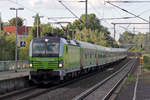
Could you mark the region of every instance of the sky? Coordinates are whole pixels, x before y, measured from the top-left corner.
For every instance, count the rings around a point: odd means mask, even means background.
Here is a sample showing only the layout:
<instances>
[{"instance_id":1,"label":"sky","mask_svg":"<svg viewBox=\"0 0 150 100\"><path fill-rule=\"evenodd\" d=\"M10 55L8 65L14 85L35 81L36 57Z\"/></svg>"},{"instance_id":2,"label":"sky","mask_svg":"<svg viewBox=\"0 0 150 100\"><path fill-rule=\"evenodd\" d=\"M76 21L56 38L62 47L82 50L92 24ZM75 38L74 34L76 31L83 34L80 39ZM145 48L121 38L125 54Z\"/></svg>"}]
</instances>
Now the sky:
<instances>
[{"instance_id":1,"label":"sky","mask_svg":"<svg viewBox=\"0 0 150 100\"><path fill-rule=\"evenodd\" d=\"M58 20L54 19L48 20L48 18L53 17L74 17L73 15L58 2L58 0L0 0L0 12L2 17L2 21L7 22L12 18L15 17L15 11L10 10L10 8L24 8L23 12L22 10L18 11L18 16L24 19L27 19L23 22L27 25L32 27L34 20L32 17L33 16L37 13L41 14L39 15L45 17L41 18L41 23L45 24L49 22L64 21L70 21L72 22L76 19L64 19ZM138 23L148 23L144 21L136 17L137 18L125 19L119 19L109 20L105 18L113 18L130 17L134 17L134 16L123 11L107 3L103 0L88 0L88 13L95 13L96 15L100 20L102 25L103 25L109 29L109 30L112 34L111 35L113 36L113 25L110 23L117 23L115 22L122 23L131 23L129 22ZM150 2L146 2L148 3L112 3L126 10L147 20L149 20L150 12L150 5L149 7ZM134 32L132 31L134 31L136 35L139 32L146 32L150 31L148 29L149 25L147 24L125 25L118 24L117 26L116 24L116 39L118 39L120 34L124 31L127 30ZM69 9L79 17L83 14L85 13L85 4L83 1L82 3L76 2L79 0L61 0ZM141 0L135 0L138 1L143 1ZM124 0L119 0L122 1ZM133 0L128 0L131 1ZM112 0L108 0L110 1Z\"/></svg>"}]
</instances>

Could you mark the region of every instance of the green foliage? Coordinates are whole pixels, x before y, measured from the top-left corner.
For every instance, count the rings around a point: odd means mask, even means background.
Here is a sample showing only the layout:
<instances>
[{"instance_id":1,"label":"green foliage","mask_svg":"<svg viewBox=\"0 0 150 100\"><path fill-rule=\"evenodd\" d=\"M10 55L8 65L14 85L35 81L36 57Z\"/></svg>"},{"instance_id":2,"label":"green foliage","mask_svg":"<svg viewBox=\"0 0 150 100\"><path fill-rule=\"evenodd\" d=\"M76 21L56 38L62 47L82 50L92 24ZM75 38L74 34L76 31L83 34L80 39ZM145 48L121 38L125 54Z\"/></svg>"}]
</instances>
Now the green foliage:
<instances>
[{"instance_id":1,"label":"green foliage","mask_svg":"<svg viewBox=\"0 0 150 100\"><path fill-rule=\"evenodd\" d=\"M82 21L78 20L75 20L73 23L68 25L68 29L75 29L73 30L77 29L81 30L85 28L86 26L87 29L96 30L100 30L102 26L101 27L100 22L98 18L97 19L95 14L88 14L87 17L87 26L84 24L86 23L85 19L86 15L84 13L83 16L82 14L80 18L81 20Z\"/></svg>"},{"instance_id":2,"label":"green foliage","mask_svg":"<svg viewBox=\"0 0 150 100\"><path fill-rule=\"evenodd\" d=\"M0 37L0 53L1 57L0 55L0 60L5 60L3 61L8 60L15 60L15 53L16 39L15 34L5 35L6 34L1 34ZM32 39L32 35L33 34L29 33L28 37L23 40L24 41L26 42L26 47L22 47L18 48L18 59L21 60L28 60L29 56L29 48L30 40ZM18 45L19 43L21 41L18 41Z\"/></svg>"},{"instance_id":3,"label":"green foliage","mask_svg":"<svg viewBox=\"0 0 150 100\"><path fill-rule=\"evenodd\" d=\"M145 55L143 56L144 60L144 67L145 69L149 69L150 71L150 55Z\"/></svg>"},{"instance_id":4,"label":"green foliage","mask_svg":"<svg viewBox=\"0 0 150 100\"><path fill-rule=\"evenodd\" d=\"M81 30L77 30L74 36L75 41L76 40L79 40L87 42L94 44L105 46L110 47L118 47L118 46L112 37L107 34L103 33L105 32L100 32L97 30L94 31L94 30L84 28L84 29L80 31Z\"/></svg>"},{"instance_id":5,"label":"green foliage","mask_svg":"<svg viewBox=\"0 0 150 100\"><path fill-rule=\"evenodd\" d=\"M141 52L142 50L142 48L135 46L131 46L133 47L129 49L129 52Z\"/></svg>"},{"instance_id":6,"label":"green foliage","mask_svg":"<svg viewBox=\"0 0 150 100\"><path fill-rule=\"evenodd\" d=\"M135 35L136 34L132 34L131 32L126 31L121 35L120 36L119 42L120 41L122 43L126 43L130 44L134 43L133 40L133 39Z\"/></svg>"},{"instance_id":7,"label":"green foliage","mask_svg":"<svg viewBox=\"0 0 150 100\"><path fill-rule=\"evenodd\" d=\"M57 27L55 28L48 24L44 24L40 25L42 32L40 36L42 37L46 36L50 36L67 37L68 39L72 39L74 38L75 40L79 40L91 43L105 46L110 47L118 47L117 43L116 42L110 35L110 33L107 28L101 25L100 26L100 22L99 20L96 16L95 14L89 14L87 17L88 21L87 19L87 27L85 24L85 14L82 14L80 18L81 20L76 20L71 24L70 24L66 27L64 29L68 30L64 32L64 30ZM33 36L36 37L36 27L34 23L34 27L31 29L31 33L33 33ZM36 16L38 16L37 14ZM80 21L82 20L82 22Z\"/></svg>"},{"instance_id":8,"label":"green foliage","mask_svg":"<svg viewBox=\"0 0 150 100\"><path fill-rule=\"evenodd\" d=\"M41 33L42 38L44 36L49 36L49 34L53 34L53 32L51 31L53 31L51 26L48 24L43 24L41 25L42 29L42 35Z\"/></svg>"},{"instance_id":9,"label":"green foliage","mask_svg":"<svg viewBox=\"0 0 150 100\"><path fill-rule=\"evenodd\" d=\"M30 30L33 35L33 37L37 37L38 34L38 37L41 36L41 29L40 25L41 23L39 14L37 13L34 18L34 26L30 29L32 30ZM38 24L38 25L37 26L37 24ZM38 31L38 32L37 33L37 31Z\"/></svg>"},{"instance_id":10,"label":"green foliage","mask_svg":"<svg viewBox=\"0 0 150 100\"><path fill-rule=\"evenodd\" d=\"M40 25L41 23L40 18L38 13L37 13L34 18L34 26L38 25L36 24ZM38 23L37 24L37 22L38 22Z\"/></svg>"},{"instance_id":11,"label":"green foliage","mask_svg":"<svg viewBox=\"0 0 150 100\"><path fill-rule=\"evenodd\" d=\"M69 31L64 32L64 30L60 28L56 27L52 27L51 25L47 24L40 24L40 19L38 14L36 14L36 16L34 20L34 25L29 32L29 33L28 37L23 39L26 43L26 47L22 47L18 48L18 59L23 60L27 60L29 57L29 45L32 38L37 37L37 18L39 18L39 23L38 21L39 26L38 31L39 31L38 35L42 37L49 36L57 36L62 37L66 36L70 40L73 36L75 40L79 40L95 44L110 47L118 47L115 40L110 36L110 33L107 28L101 25L99 20L96 16L95 14L89 14L88 16L87 27L85 24L85 16L84 14L80 17L83 23L80 22L80 20L76 20L65 28L63 28ZM1 50L0 55L0 60L14 60L15 58L15 35L12 34L8 35L1 34L0 38L0 48ZM15 25L15 20L14 18L9 21L10 24ZM20 27L23 23L22 20L22 18L18 24ZM73 30L74 32L74 33L72 32ZM19 41L18 42L19 44Z\"/></svg>"},{"instance_id":12,"label":"green foliage","mask_svg":"<svg viewBox=\"0 0 150 100\"><path fill-rule=\"evenodd\" d=\"M0 55L0 60L4 61L7 60L15 60L15 52L16 42L16 38L15 34L11 34L7 35L3 33L1 34L0 35L0 53L1 57ZM33 38L32 33L29 33L28 37L23 40L24 41L26 42L26 47L20 47L20 49L18 45L18 59L19 60L28 60L29 56L29 48L30 40ZM19 45L20 41L18 41L18 43Z\"/></svg>"},{"instance_id":13,"label":"green foliage","mask_svg":"<svg viewBox=\"0 0 150 100\"><path fill-rule=\"evenodd\" d=\"M3 34L1 34L0 37L0 50L1 52L0 53L1 57L0 55L0 60L14 60L15 58L15 41L16 43L15 39L16 39L14 34L7 35Z\"/></svg>"},{"instance_id":14,"label":"green foliage","mask_svg":"<svg viewBox=\"0 0 150 100\"><path fill-rule=\"evenodd\" d=\"M58 36L63 37L64 35L64 31L61 29L57 27L55 28L51 26L49 25L51 24L42 24L41 27L42 30L41 37L48 36Z\"/></svg>"},{"instance_id":15,"label":"green foliage","mask_svg":"<svg viewBox=\"0 0 150 100\"><path fill-rule=\"evenodd\" d=\"M17 17L17 24L18 26L22 26L23 24L23 19L19 17ZM9 20L9 25L11 25L15 26L16 24L16 18L11 18L13 19Z\"/></svg>"},{"instance_id":16,"label":"green foliage","mask_svg":"<svg viewBox=\"0 0 150 100\"><path fill-rule=\"evenodd\" d=\"M4 23L2 21L1 23L1 31L3 31L3 27Z\"/></svg>"},{"instance_id":17,"label":"green foliage","mask_svg":"<svg viewBox=\"0 0 150 100\"><path fill-rule=\"evenodd\" d=\"M29 32L30 33L34 36L32 37L37 37L37 27L35 26L33 26ZM40 29L39 30L40 32Z\"/></svg>"},{"instance_id":18,"label":"green foliage","mask_svg":"<svg viewBox=\"0 0 150 100\"><path fill-rule=\"evenodd\" d=\"M74 36L75 41L76 40L79 40L92 43L95 44L101 45L109 47L118 47L117 43L116 42L110 35L110 33L107 28L101 25L100 26L100 22L99 20L96 16L95 14L89 14L87 17L88 21L87 19L87 26L85 25L86 21L85 23L85 17L86 17L84 13L83 16L82 14L80 18L82 21L82 22L79 20L75 20L73 23L68 25L69 35L68 33L67 38L71 39ZM74 33L74 34L73 36L72 34L72 30L76 31Z\"/></svg>"},{"instance_id":19,"label":"green foliage","mask_svg":"<svg viewBox=\"0 0 150 100\"><path fill-rule=\"evenodd\" d=\"M28 36L29 37L24 38L23 42L24 40L26 42L26 46L24 47L19 48L19 60L28 60L29 58L29 49L30 41L32 40L33 36L34 35L30 32Z\"/></svg>"},{"instance_id":20,"label":"green foliage","mask_svg":"<svg viewBox=\"0 0 150 100\"><path fill-rule=\"evenodd\" d=\"M144 51L146 46L145 45L145 41L144 40L146 39L144 39L146 35L142 33L134 34L130 32L126 31L121 35L119 40L121 44L132 44L133 45L132 48L129 49L129 51L136 52L143 52Z\"/></svg>"}]
</instances>

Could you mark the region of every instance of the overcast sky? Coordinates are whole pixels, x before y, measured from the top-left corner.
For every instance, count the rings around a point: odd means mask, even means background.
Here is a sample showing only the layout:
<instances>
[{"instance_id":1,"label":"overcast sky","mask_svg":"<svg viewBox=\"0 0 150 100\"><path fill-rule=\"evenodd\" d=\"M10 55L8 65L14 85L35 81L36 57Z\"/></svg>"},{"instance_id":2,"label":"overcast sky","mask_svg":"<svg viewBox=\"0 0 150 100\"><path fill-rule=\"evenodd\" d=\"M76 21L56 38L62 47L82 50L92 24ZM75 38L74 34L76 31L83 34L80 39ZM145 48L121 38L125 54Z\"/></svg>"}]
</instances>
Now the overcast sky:
<instances>
[{"instance_id":1,"label":"overcast sky","mask_svg":"<svg viewBox=\"0 0 150 100\"><path fill-rule=\"evenodd\" d=\"M59 21L61 20L48 20L48 17L75 17L59 3L58 0L0 0L0 11L2 15L2 20L6 22L12 18L15 17L15 11L8 10L12 7L18 8L19 7L23 7L24 9L24 11L19 11L17 16L27 19L27 25L32 26L33 24L33 20L32 16L33 16L37 13L38 13L42 16L44 16L45 17L41 19L41 23L45 23L50 22ZM111 4L104 3L104 0L88 0L88 13L95 13L99 19L106 18L111 18L130 17L134 17L131 15L126 13L121 10L110 5ZM131 12L147 20L149 20L150 12L150 2L148 3L128 3L130 4L122 3L114 3L114 4ZM65 5L71 10L72 10L79 18L81 14L85 13L85 3L83 3L75 2L78 0L62 0ZM139 22L146 23L142 20L137 18L131 18L133 19L115 20L104 20L100 22L105 26L108 27L112 34L113 36L113 25L110 23L115 22ZM129 29L127 30L133 31L133 28L147 28L150 26L146 25L117 25L116 28L117 33L117 37L127 28ZM137 33L136 31L144 32L148 32L148 29L135 29L136 34ZM72 21L75 19L64 19L60 21ZM137 1L141 1L143 0L139 0Z\"/></svg>"}]
</instances>

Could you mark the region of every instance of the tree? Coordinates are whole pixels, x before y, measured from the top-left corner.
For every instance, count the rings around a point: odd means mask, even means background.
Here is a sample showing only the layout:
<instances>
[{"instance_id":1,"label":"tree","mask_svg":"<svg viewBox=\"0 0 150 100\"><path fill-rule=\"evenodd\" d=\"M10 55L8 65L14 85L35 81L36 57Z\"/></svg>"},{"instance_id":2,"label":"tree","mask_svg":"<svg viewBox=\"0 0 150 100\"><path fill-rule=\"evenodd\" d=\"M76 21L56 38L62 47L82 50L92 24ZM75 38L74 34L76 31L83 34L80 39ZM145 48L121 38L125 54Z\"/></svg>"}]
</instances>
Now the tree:
<instances>
[{"instance_id":1,"label":"tree","mask_svg":"<svg viewBox=\"0 0 150 100\"><path fill-rule=\"evenodd\" d=\"M19 17L17 17L17 24L18 26L22 26L23 24L23 19ZM15 26L16 24L16 18L11 18L13 19L9 20L9 25L11 25Z\"/></svg>"},{"instance_id":2,"label":"tree","mask_svg":"<svg viewBox=\"0 0 150 100\"><path fill-rule=\"evenodd\" d=\"M40 18L38 13L37 13L34 18L34 26L37 26L37 24L40 25L41 23ZM38 24L37 22L38 20Z\"/></svg>"},{"instance_id":3,"label":"tree","mask_svg":"<svg viewBox=\"0 0 150 100\"><path fill-rule=\"evenodd\" d=\"M26 42L26 46L24 47L19 48L18 52L19 51L18 57L19 55L19 60L29 60L29 49L30 41L32 40L33 36L33 34L31 32L30 30L28 37L27 37L22 40Z\"/></svg>"},{"instance_id":4,"label":"tree","mask_svg":"<svg viewBox=\"0 0 150 100\"><path fill-rule=\"evenodd\" d=\"M80 29L81 30L86 27L87 29L96 30L96 29L100 30L100 22L98 18L97 18L95 14L88 14L87 17L87 28L85 24L86 22L85 18L86 20L86 15L84 14L82 15L81 15L80 19L82 20L75 20L73 23L73 24L68 25L68 28L73 29Z\"/></svg>"},{"instance_id":5,"label":"tree","mask_svg":"<svg viewBox=\"0 0 150 100\"><path fill-rule=\"evenodd\" d=\"M112 47L118 47L117 43L116 43L115 39L114 39L110 36L110 32L107 30L109 29L101 25L99 20L96 16L95 14L88 14L87 17L87 27L85 24L85 19L86 15L84 13L82 16L81 14L81 18L80 16L81 21L79 20L75 20L72 24L68 25L68 27L69 33L67 37L71 39L72 37L72 32L69 30L73 30L75 31L74 34L76 40L79 40L92 43L105 46Z\"/></svg>"},{"instance_id":6,"label":"tree","mask_svg":"<svg viewBox=\"0 0 150 100\"><path fill-rule=\"evenodd\" d=\"M15 34L6 35L3 33L4 34L0 34L0 56L1 54L0 59L1 60L14 60L15 58Z\"/></svg>"},{"instance_id":7,"label":"tree","mask_svg":"<svg viewBox=\"0 0 150 100\"><path fill-rule=\"evenodd\" d=\"M37 37L37 27L35 26L33 26L29 32L30 33L31 33L33 37Z\"/></svg>"},{"instance_id":8,"label":"tree","mask_svg":"<svg viewBox=\"0 0 150 100\"><path fill-rule=\"evenodd\" d=\"M77 30L74 36L75 41L76 40L79 40L87 42L94 44L105 46L110 47L118 47L118 46L115 41L110 35L103 32L99 32L98 30L93 30L84 28L83 30Z\"/></svg>"},{"instance_id":9,"label":"tree","mask_svg":"<svg viewBox=\"0 0 150 100\"><path fill-rule=\"evenodd\" d=\"M146 48L150 45L150 44L148 41L146 45L145 42L145 37L146 37L148 33L146 34L141 33L135 34L134 34L130 32L125 31L125 33L124 31L122 35L121 35L119 40L122 45L126 44L130 44L128 45L132 44L132 46L129 50L129 51L136 52L146 52L144 50L150 51L149 50L150 48ZM146 46L147 44L148 46Z\"/></svg>"},{"instance_id":10,"label":"tree","mask_svg":"<svg viewBox=\"0 0 150 100\"><path fill-rule=\"evenodd\" d=\"M125 32L124 31L122 35L120 35L120 40L119 38L120 43L131 44L135 43L133 41L134 36L136 35L130 32L126 31Z\"/></svg>"},{"instance_id":11,"label":"tree","mask_svg":"<svg viewBox=\"0 0 150 100\"><path fill-rule=\"evenodd\" d=\"M37 13L34 18L34 25L32 29L33 36L36 37L38 36L36 35L41 36L41 30L40 23L41 25L40 18L40 17L38 13ZM38 28L38 34L37 31L37 26Z\"/></svg>"},{"instance_id":12,"label":"tree","mask_svg":"<svg viewBox=\"0 0 150 100\"><path fill-rule=\"evenodd\" d=\"M95 14L88 14L87 17L87 27L85 24L85 19L86 15L84 13L83 16L82 14L80 18L81 20L82 21L78 20L75 20L72 24L68 25L68 29L70 34L69 35L68 37L71 37L72 33L70 30L75 30L73 31L79 30L83 30L84 28L89 29L93 31L95 31L95 30L99 32L104 32L104 33L109 35L110 37L110 33L107 28L103 26L100 24L100 20L97 18Z\"/></svg>"},{"instance_id":13,"label":"tree","mask_svg":"<svg viewBox=\"0 0 150 100\"><path fill-rule=\"evenodd\" d=\"M49 36L53 34L52 29L52 27L48 24L42 24L41 27L42 31L41 35L42 37L45 36Z\"/></svg>"}]
</instances>

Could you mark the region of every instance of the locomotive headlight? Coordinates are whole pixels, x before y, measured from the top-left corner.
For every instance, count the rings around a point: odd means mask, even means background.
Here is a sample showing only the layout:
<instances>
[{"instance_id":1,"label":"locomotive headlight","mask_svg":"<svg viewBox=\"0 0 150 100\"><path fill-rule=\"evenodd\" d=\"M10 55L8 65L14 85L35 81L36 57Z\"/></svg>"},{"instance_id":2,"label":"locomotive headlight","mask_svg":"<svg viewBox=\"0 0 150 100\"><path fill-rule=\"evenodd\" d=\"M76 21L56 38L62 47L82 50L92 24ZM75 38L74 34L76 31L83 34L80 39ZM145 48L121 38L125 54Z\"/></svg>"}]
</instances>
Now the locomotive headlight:
<instances>
[{"instance_id":1,"label":"locomotive headlight","mask_svg":"<svg viewBox=\"0 0 150 100\"><path fill-rule=\"evenodd\" d=\"M28 65L31 67L32 67L32 64Z\"/></svg>"},{"instance_id":2,"label":"locomotive headlight","mask_svg":"<svg viewBox=\"0 0 150 100\"><path fill-rule=\"evenodd\" d=\"M59 66L60 68L63 67L63 64L60 63Z\"/></svg>"},{"instance_id":3,"label":"locomotive headlight","mask_svg":"<svg viewBox=\"0 0 150 100\"><path fill-rule=\"evenodd\" d=\"M45 39L45 42L48 42L48 39Z\"/></svg>"},{"instance_id":4,"label":"locomotive headlight","mask_svg":"<svg viewBox=\"0 0 150 100\"><path fill-rule=\"evenodd\" d=\"M63 67L63 61L59 61L58 67L61 68Z\"/></svg>"}]
</instances>

